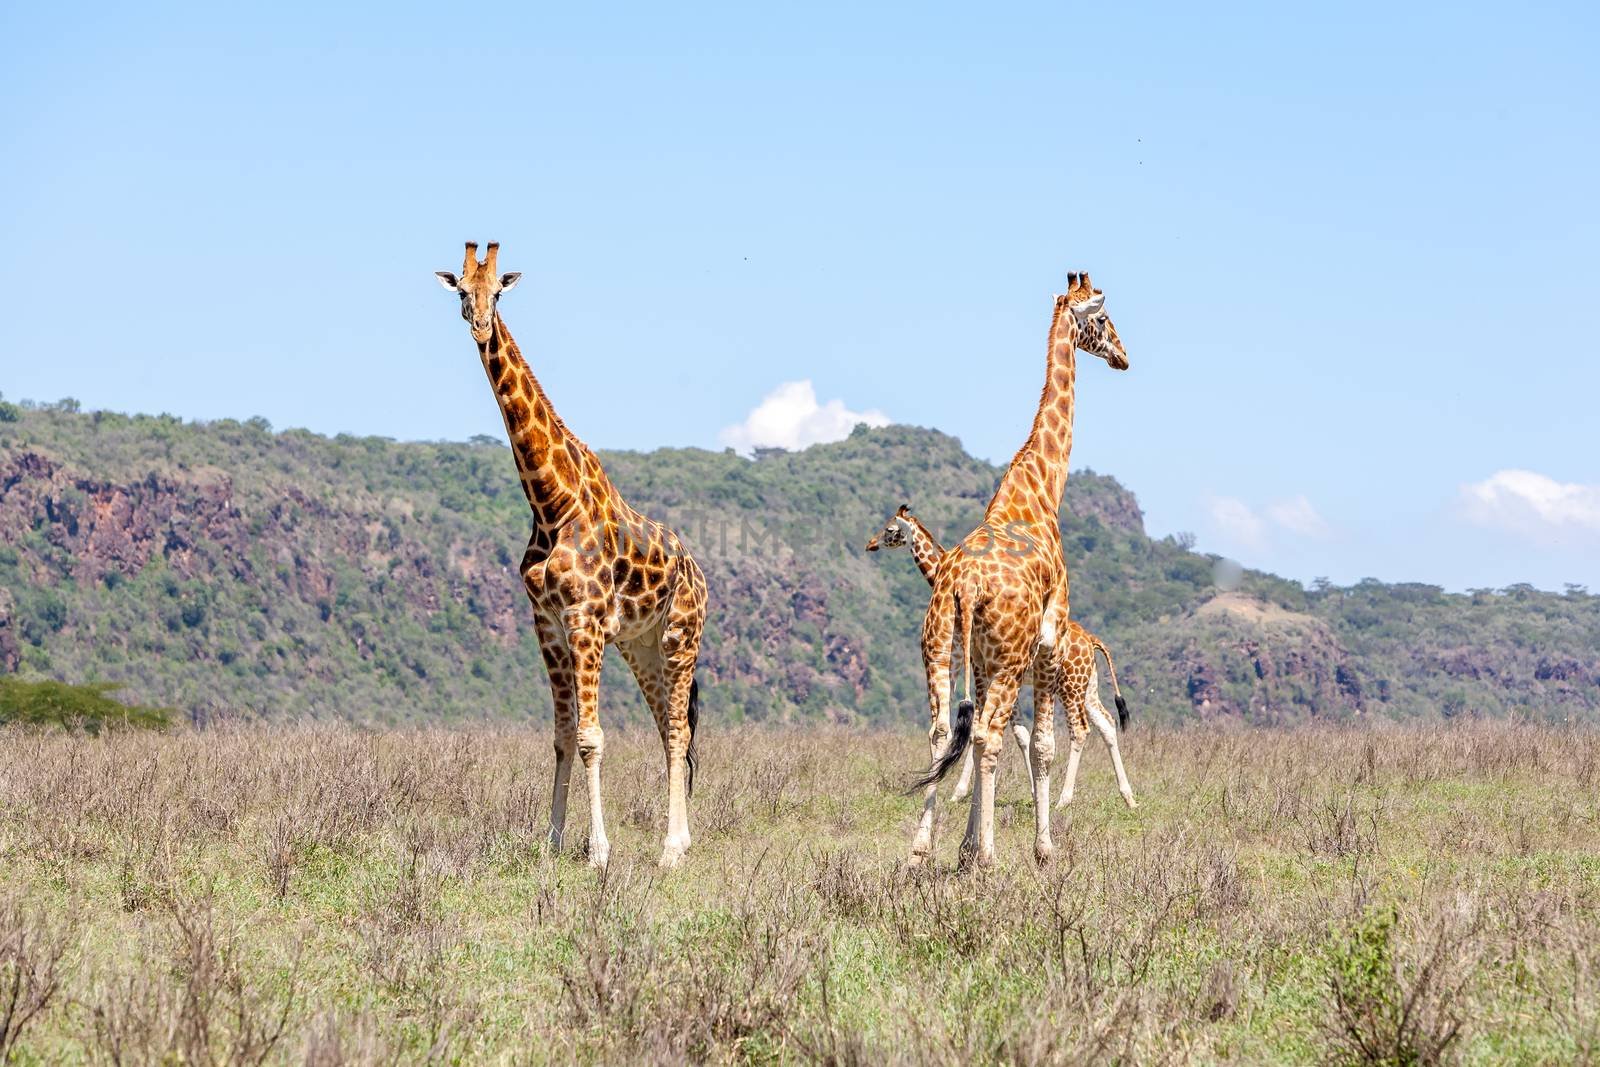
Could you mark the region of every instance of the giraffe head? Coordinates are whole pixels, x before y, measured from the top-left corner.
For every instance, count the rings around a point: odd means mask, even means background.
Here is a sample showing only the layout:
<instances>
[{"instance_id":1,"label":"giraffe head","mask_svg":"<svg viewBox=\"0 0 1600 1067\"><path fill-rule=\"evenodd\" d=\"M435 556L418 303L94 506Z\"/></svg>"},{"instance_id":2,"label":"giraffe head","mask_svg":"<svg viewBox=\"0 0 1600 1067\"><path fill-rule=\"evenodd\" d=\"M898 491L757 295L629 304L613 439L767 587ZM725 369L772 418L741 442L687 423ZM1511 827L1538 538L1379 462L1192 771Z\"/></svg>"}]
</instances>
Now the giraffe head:
<instances>
[{"instance_id":1,"label":"giraffe head","mask_svg":"<svg viewBox=\"0 0 1600 1067\"><path fill-rule=\"evenodd\" d=\"M480 264L477 259L477 243L468 241L465 246L465 260L462 277L446 271L435 272L443 288L460 295L462 317L468 322L474 339L480 344L487 343L492 333L498 297L516 285L521 276L520 271L497 275L498 242L489 242L485 260Z\"/></svg>"},{"instance_id":2,"label":"giraffe head","mask_svg":"<svg viewBox=\"0 0 1600 1067\"><path fill-rule=\"evenodd\" d=\"M1104 359L1113 369L1126 370L1129 365L1125 350L1114 325L1104 311L1105 295L1098 289L1093 288L1087 272L1069 273L1068 293L1058 299L1072 315L1077 327L1076 347L1087 353Z\"/></svg>"},{"instance_id":3,"label":"giraffe head","mask_svg":"<svg viewBox=\"0 0 1600 1067\"><path fill-rule=\"evenodd\" d=\"M876 551L880 548L893 549L905 546L908 542L907 528L909 524L910 506L903 504L885 525L879 533L869 540L865 547L866 551Z\"/></svg>"}]
</instances>

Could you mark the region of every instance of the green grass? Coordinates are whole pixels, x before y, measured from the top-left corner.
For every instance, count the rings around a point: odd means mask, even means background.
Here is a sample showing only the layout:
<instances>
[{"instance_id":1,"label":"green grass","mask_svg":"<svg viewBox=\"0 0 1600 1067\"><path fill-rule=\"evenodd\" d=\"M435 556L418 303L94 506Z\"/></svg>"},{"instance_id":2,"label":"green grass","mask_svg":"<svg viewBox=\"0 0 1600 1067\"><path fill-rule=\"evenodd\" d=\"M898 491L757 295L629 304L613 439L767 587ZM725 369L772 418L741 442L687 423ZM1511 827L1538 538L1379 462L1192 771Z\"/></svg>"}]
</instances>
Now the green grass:
<instances>
[{"instance_id":1,"label":"green grass","mask_svg":"<svg viewBox=\"0 0 1600 1067\"><path fill-rule=\"evenodd\" d=\"M514 728L372 732L319 726L89 735L12 728L0 734L0 1016L10 991L39 1010L0 1040L16 1063L740 1062L1537 1063L1586 1061L1600 1051L1598 735L1547 728L1466 724L1450 728L1223 732L1136 730L1123 743L1141 809L1125 811L1099 748L1087 752L1074 806L1056 821L1056 862L1041 871L1031 860L1031 808L1015 750L1002 759L996 867L962 876L952 869L964 808L943 804L933 870L904 867L917 803L897 793L927 755L916 735L840 731L707 730L688 865L668 874L654 868L665 816L659 749L650 733L611 730L604 764L612 867L603 877L582 863L586 800L575 788L565 856L544 849L551 758L548 733Z\"/></svg>"}]
</instances>

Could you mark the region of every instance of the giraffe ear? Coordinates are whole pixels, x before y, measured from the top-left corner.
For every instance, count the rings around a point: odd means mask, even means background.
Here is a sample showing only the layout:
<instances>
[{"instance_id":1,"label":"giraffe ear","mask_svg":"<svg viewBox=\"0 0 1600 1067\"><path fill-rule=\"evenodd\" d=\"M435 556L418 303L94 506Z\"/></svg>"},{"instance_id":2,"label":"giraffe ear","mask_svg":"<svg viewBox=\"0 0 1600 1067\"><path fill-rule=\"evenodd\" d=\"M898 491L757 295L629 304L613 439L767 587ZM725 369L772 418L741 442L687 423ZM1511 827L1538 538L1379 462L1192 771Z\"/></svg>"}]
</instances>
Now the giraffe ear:
<instances>
[{"instance_id":1,"label":"giraffe ear","mask_svg":"<svg viewBox=\"0 0 1600 1067\"><path fill-rule=\"evenodd\" d=\"M1105 295L1101 293L1095 293L1086 300L1069 304L1070 309L1076 318L1085 319L1101 311L1105 302Z\"/></svg>"},{"instance_id":2,"label":"giraffe ear","mask_svg":"<svg viewBox=\"0 0 1600 1067\"><path fill-rule=\"evenodd\" d=\"M435 276L446 290L453 292L459 292L459 282L455 274L445 271L435 272Z\"/></svg>"},{"instance_id":3,"label":"giraffe ear","mask_svg":"<svg viewBox=\"0 0 1600 1067\"><path fill-rule=\"evenodd\" d=\"M521 278L521 272L509 272L501 276L500 281L500 292L503 293L508 291L515 287Z\"/></svg>"}]
</instances>

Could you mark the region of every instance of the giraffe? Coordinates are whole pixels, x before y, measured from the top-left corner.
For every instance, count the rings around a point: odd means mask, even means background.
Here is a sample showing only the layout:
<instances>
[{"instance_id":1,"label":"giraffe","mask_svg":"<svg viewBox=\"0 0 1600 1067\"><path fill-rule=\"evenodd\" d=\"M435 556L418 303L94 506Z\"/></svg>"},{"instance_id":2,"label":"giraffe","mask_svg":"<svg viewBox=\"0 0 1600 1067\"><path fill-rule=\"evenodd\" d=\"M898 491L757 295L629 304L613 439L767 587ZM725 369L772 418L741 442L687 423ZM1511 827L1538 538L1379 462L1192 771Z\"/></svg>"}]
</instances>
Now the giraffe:
<instances>
[{"instance_id":1,"label":"giraffe","mask_svg":"<svg viewBox=\"0 0 1600 1067\"><path fill-rule=\"evenodd\" d=\"M1129 717L1127 704L1119 689L1112 653L1102 640L1070 619L1052 651L1037 651L1035 656L1054 656L1055 690L1054 696L1066 710L1072 738L1063 788L1057 811L1069 804L1073 797L1077 770L1091 721L1102 735L1112 759L1121 794L1130 808L1137 807L1116 743L1118 726L1126 730ZM909 546L917 567L931 586L936 567L946 551L931 532L911 511L910 505L902 505L879 532L865 546L868 552ZM1094 655L1097 650L1105 659L1119 716L1114 723L1099 700L1099 684ZM1029 731L1015 719L1011 728L1019 748L1028 759ZM1035 692L1035 722L1041 712L1053 714L1053 699ZM973 768L972 747L968 747L960 783L967 783ZM960 800L967 792L959 782L952 800Z\"/></svg>"},{"instance_id":2,"label":"giraffe","mask_svg":"<svg viewBox=\"0 0 1600 1067\"><path fill-rule=\"evenodd\" d=\"M463 274L435 272L444 288L455 293L500 406L533 520L532 534L520 566L552 692L555 724L555 771L548 839L552 852L561 850L574 755L584 764L591 817L588 857L591 866L605 868L610 853L602 813L600 773L605 738L598 716L599 681L605 645L615 645L634 674L656 722L666 757L669 820L660 865L676 867L691 842L686 809L695 771L694 742L700 702L695 671L706 614L707 591L703 573L672 530L630 508L609 479L596 456L564 425L497 311L497 300L517 284L520 272L496 275L498 243L489 242L484 262L478 263L476 242L467 242Z\"/></svg>"},{"instance_id":3,"label":"giraffe","mask_svg":"<svg viewBox=\"0 0 1600 1067\"><path fill-rule=\"evenodd\" d=\"M975 744L978 784L972 795L967 828L961 848L961 866L993 864L994 769L1025 670L1034 669L1034 692L1051 693L1053 663L1047 657L1041 669L1037 650L1052 649L1069 616L1068 584L1056 519L1068 471L1074 406L1076 349L1104 359L1113 369L1126 370L1128 361L1117 331L1104 311L1105 298L1084 273L1072 273L1067 293L1056 297L1048 339L1046 378L1029 436L1017 452L987 508L982 523L938 562L921 640L930 709L929 743L934 762L916 784L925 789L923 811L912 842L911 864L921 864L930 852L937 783L962 756L969 741ZM1054 755L1053 714L1036 721L1029 753L1036 795L1049 796L1049 771ZM952 646L959 637L967 680L965 698L957 708L953 733L950 712ZM1037 803L1034 856L1042 864L1053 856L1049 803Z\"/></svg>"}]
</instances>

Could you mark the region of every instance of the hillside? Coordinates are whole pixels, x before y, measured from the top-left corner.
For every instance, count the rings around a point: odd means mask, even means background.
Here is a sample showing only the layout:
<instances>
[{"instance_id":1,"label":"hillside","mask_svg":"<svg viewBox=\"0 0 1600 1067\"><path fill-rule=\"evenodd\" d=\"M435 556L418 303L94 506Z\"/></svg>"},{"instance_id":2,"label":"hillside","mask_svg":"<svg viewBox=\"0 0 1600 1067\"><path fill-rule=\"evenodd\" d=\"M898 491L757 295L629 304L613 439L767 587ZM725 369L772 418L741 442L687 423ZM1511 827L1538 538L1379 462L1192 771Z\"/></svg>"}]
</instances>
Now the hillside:
<instances>
[{"instance_id":1,"label":"hillside","mask_svg":"<svg viewBox=\"0 0 1600 1067\"><path fill-rule=\"evenodd\" d=\"M188 423L173 418L0 405L0 672L124 683L131 700L178 707L197 717L230 712L372 721L547 716L549 699L515 564L527 539L527 511L503 442L419 443L271 430L262 420ZM1254 571L1231 593L1215 588L1211 558L1146 535L1136 498L1112 478L1080 470L1069 481L1061 522L1073 578L1073 616L1110 642L1136 717L1276 723L1315 717L1481 715L1600 721L1600 600L1584 592L1556 595L1524 587L1451 595L1431 586L1368 583L1314 590ZM972 527L1001 473L940 432L902 426L859 431L844 442L754 460L698 450L602 454L615 481L637 507L675 524L708 573L713 608L701 666L708 711L715 719L921 723L926 711L916 639L927 590L907 555L860 550L896 505L907 501L943 537ZM610 722L646 720L621 661L608 659L604 701Z\"/></svg>"}]
</instances>

